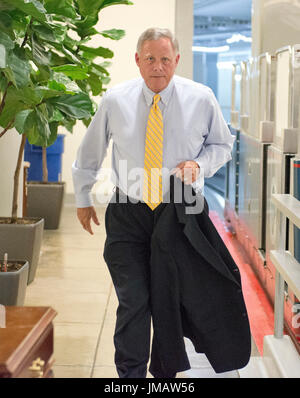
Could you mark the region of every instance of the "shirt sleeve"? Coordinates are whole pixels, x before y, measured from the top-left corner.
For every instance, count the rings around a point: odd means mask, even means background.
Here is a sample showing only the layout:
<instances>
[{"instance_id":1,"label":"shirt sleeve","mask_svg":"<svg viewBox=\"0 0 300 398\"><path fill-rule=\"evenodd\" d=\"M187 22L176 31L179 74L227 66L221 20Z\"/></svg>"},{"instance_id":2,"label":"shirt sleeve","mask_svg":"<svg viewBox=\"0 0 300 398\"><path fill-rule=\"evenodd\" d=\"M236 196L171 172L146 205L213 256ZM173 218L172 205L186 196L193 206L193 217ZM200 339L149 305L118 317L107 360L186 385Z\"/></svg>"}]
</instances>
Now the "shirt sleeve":
<instances>
[{"instance_id":1,"label":"shirt sleeve","mask_svg":"<svg viewBox=\"0 0 300 398\"><path fill-rule=\"evenodd\" d=\"M199 179L202 179L211 177L225 164L232 159L231 154L235 137L231 134L226 122L223 117L221 109L214 94L210 88L210 98L208 102L208 109L207 113L208 117L208 132L206 136L202 147L198 157L194 159L198 164L200 168L200 174Z\"/></svg>"},{"instance_id":2,"label":"shirt sleeve","mask_svg":"<svg viewBox=\"0 0 300 398\"><path fill-rule=\"evenodd\" d=\"M92 121L89 126L80 146L78 150L76 159L72 166L72 174L75 194L76 206L79 208L93 206L92 189L97 180L97 177L104 159L107 153L110 137L108 118L108 113L107 98L105 94L100 105Z\"/></svg>"}]
</instances>

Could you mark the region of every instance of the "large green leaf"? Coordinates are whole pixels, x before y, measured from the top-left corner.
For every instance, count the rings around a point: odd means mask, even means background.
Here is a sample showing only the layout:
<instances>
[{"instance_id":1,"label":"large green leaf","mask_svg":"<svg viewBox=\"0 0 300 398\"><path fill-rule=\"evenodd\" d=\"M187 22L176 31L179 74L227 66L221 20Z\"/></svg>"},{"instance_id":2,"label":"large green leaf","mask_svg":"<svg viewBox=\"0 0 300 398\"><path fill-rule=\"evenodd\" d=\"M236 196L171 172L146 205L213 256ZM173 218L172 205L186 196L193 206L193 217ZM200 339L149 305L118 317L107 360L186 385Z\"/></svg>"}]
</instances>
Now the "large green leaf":
<instances>
[{"instance_id":1,"label":"large green leaf","mask_svg":"<svg viewBox=\"0 0 300 398\"><path fill-rule=\"evenodd\" d=\"M53 115L51 119L51 123L54 122L63 122L65 118L65 117L58 109L55 109L54 113L53 111Z\"/></svg>"},{"instance_id":2,"label":"large green leaf","mask_svg":"<svg viewBox=\"0 0 300 398\"><path fill-rule=\"evenodd\" d=\"M51 14L62 15L69 18L75 19L76 17L76 12L72 3L72 0L44 0L44 7L46 8L47 12Z\"/></svg>"},{"instance_id":3,"label":"large green leaf","mask_svg":"<svg viewBox=\"0 0 300 398\"><path fill-rule=\"evenodd\" d=\"M66 34L67 30L67 26L60 26L56 24L45 23L39 24L41 23L34 23L31 28L36 34L39 38L41 40L51 43L60 43L64 41Z\"/></svg>"},{"instance_id":4,"label":"large green leaf","mask_svg":"<svg viewBox=\"0 0 300 398\"><path fill-rule=\"evenodd\" d=\"M71 134L73 131L73 129L76 123L77 122L73 119L69 118L65 118L63 124L62 124Z\"/></svg>"},{"instance_id":5,"label":"large green leaf","mask_svg":"<svg viewBox=\"0 0 300 398\"><path fill-rule=\"evenodd\" d=\"M94 27L90 27L88 28L77 28L76 33L80 36L83 41L84 39L85 38L89 38L94 35L97 35L98 33L98 32Z\"/></svg>"},{"instance_id":6,"label":"large green leaf","mask_svg":"<svg viewBox=\"0 0 300 398\"><path fill-rule=\"evenodd\" d=\"M12 27L12 19L10 15L6 12L2 11L1 13L0 11L0 29L2 32L6 32L12 39L14 36L14 35Z\"/></svg>"},{"instance_id":7,"label":"large green leaf","mask_svg":"<svg viewBox=\"0 0 300 398\"><path fill-rule=\"evenodd\" d=\"M101 78L102 82L102 83L106 85L110 83L111 79L109 76L104 76Z\"/></svg>"},{"instance_id":8,"label":"large green leaf","mask_svg":"<svg viewBox=\"0 0 300 398\"><path fill-rule=\"evenodd\" d=\"M40 39L50 42L54 42L58 40L57 39L54 33L53 29L45 25L37 24L33 24L31 27L32 30L37 34Z\"/></svg>"},{"instance_id":9,"label":"large green leaf","mask_svg":"<svg viewBox=\"0 0 300 398\"><path fill-rule=\"evenodd\" d=\"M13 40L5 33L1 31L0 32L0 44L1 44L8 50L12 50L15 46L15 44Z\"/></svg>"},{"instance_id":10,"label":"large green leaf","mask_svg":"<svg viewBox=\"0 0 300 398\"><path fill-rule=\"evenodd\" d=\"M53 77L48 83L48 87L51 89L65 92L67 94L73 94L77 93L81 91L76 82L70 79L64 74L60 72L55 72L53 73Z\"/></svg>"},{"instance_id":11,"label":"large green leaf","mask_svg":"<svg viewBox=\"0 0 300 398\"><path fill-rule=\"evenodd\" d=\"M110 82L109 73L103 68L99 65L92 64L90 67L89 72L95 74L101 79L102 85L104 84L108 84Z\"/></svg>"},{"instance_id":12,"label":"large green leaf","mask_svg":"<svg viewBox=\"0 0 300 398\"><path fill-rule=\"evenodd\" d=\"M57 139L57 135L58 131L59 123L55 121L56 122L49 122L49 126L51 134L48 140L48 146L52 145L56 140Z\"/></svg>"},{"instance_id":13,"label":"large green leaf","mask_svg":"<svg viewBox=\"0 0 300 398\"><path fill-rule=\"evenodd\" d=\"M52 46L62 54L64 54L69 62L74 63L79 65L83 63L83 60L79 59L76 53L73 51L68 50L62 43L51 43L51 47Z\"/></svg>"},{"instance_id":14,"label":"large green leaf","mask_svg":"<svg viewBox=\"0 0 300 398\"><path fill-rule=\"evenodd\" d=\"M30 70L31 68L28 60L26 60L23 49L15 49L8 53L7 59L7 63L8 67L6 68L5 73L17 88L20 88L25 86L29 83L30 79Z\"/></svg>"},{"instance_id":15,"label":"large green leaf","mask_svg":"<svg viewBox=\"0 0 300 398\"><path fill-rule=\"evenodd\" d=\"M92 94L95 96L99 95L102 91L102 81L100 77L97 74L91 73L88 79L87 80L89 84L92 91Z\"/></svg>"},{"instance_id":16,"label":"large green leaf","mask_svg":"<svg viewBox=\"0 0 300 398\"><path fill-rule=\"evenodd\" d=\"M62 113L51 104L49 102L45 105L47 105L47 108L49 116L49 123L56 122L63 122L65 118L64 114Z\"/></svg>"},{"instance_id":17,"label":"large green leaf","mask_svg":"<svg viewBox=\"0 0 300 398\"><path fill-rule=\"evenodd\" d=\"M23 127L26 135L30 144L42 146L46 146L45 147L49 145L51 133L48 122L46 106L45 105L44 109L41 107L35 108L27 117Z\"/></svg>"},{"instance_id":18,"label":"large green leaf","mask_svg":"<svg viewBox=\"0 0 300 398\"><path fill-rule=\"evenodd\" d=\"M26 109L28 110L23 110L19 112L16 114L14 126L16 129L20 134L24 134L25 131L24 126L25 128L25 123L28 117L33 111L32 109Z\"/></svg>"},{"instance_id":19,"label":"large green leaf","mask_svg":"<svg viewBox=\"0 0 300 398\"><path fill-rule=\"evenodd\" d=\"M60 92L62 91L65 92L67 91L66 86L62 83L60 83L54 80L52 80L48 82L48 87L51 89L56 90Z\"/></svg>"},{"instance_id":20,"label":"large green leaf","mask_svg":"<svg viewBox=\"0 0 300 398\"><path fill-rule=\"evenodd\" d=\"M48 65L50 62L51 57L51 53L48 52L42 44L37 41L36 35L32 35L31 40L33 61L40 65Z\"/></svg>"},{"instance_id":21,"label":"large green leaf","mask_svg":"<svg viewBox=\"0 0 300 398\"><path fill-rule=\"evenodd\" d=\"M50 68L46 65L36 65L38 66L38 70L35 72L32 71L32 75L31 76L33 83L38 85L45 84L47 85L47 83L49 80L51 74L50 72Z\"/></svg>"},{"instance_id":22,"label":"large green leaf","mask_svg":"<svg viewBox=\"0 0 300 398\"><path fill-rule=\"evenodd\" d=\"M51 58L51 64L53 67L68 64L69 60L65 57L63 57L59 55L55 52L52 51Z\"/></svg>"},{"instance_id":23,"label":"large green leaf","mask_svg":"<svg viewBox=\"0 0 300 398\"><path fill-rule=\"evenodd\" d=\"M12 19L12 26L16 39L19 38L20 40L23 39L26 34L29 25L31 21L31 17L20 10L19 9L15 9L9 13Z\"/></svg>"},{"instance_id":24,"label":"large green leaf","mask_svg":"<svg viewBox=\"0 0 300 398\"><path fill-rule=\"evenodd\" d=\"M113 5L122 4L126 5L130 5L134 4L130 1L126 0L88 0L90 1L84 0L77 0L79 7L80 14L83 16L88 16L92 14L96 15L97 14L98 14L100 10L106 7Z\"/></svg>"},{"instance_id":25,"label":"large green leaf","mask_svg":"<svg viewBox=\"0 0 300 398\"><path fill-rule=\"evenodd\" d=\"M5 99L5 105L0 115L0 126L4 127L5 128L11 121L15 119L16 114L20 111L25 109L28 108L28 105L22 101L17 99L15 93L15 87L12 86L11 85L7 91L7 95Z\"/></svg>"},{"instance_id":26,"label":"large green leaf","mask_svg":"<svg viewBox=\"0 0 300 398\"><path fill-rule=\"evenodd\" d=\"M9 4L9 0L5 1L1 1L0 4L0 10L2 13L3 9L5 11L9 11L14 9L14 6Z\"/></svg>"},{"instance_id":27,"label":"large green leaf","mask_svg":"<svg viewBox=\"0 0 300 398\"><path fill-rule=\"evenodd\" d=\"M76 82L81 90L83 92L88 93L89 91L89 86L87 82L87 79L83 80L77 80Z\"/></svg>"},{"instance_id":28,"label":"large green leaf","mask_svg":"<svg viewBox=\"0 0 300 398\"><path fill-rule=\"evenodd\" d=\"M15 101L19 102L23 102L23 104L29 108L39 104L42 101L43 97L43 91L37 87L25 87L21 89L18 89L14 87L13 86L10 90L10 97L15 99Z\"/></svg>"},{"instance_id":29,"label":"large green leaf","mask_svg":"<svg viewBox=\"0 0 300 398\"><path fill-rule=\"evenodd\" d=\"M88 127L92 120L92 118L88 118L90 119L83 119L82 121L86 127Z\"/></svg>"},{"instance_id":30,"label":"large green leaf","mask_svg":"<svg viewBox=\"0 0 300 398\"><path fill-rule=\"evenodd\" d=\"M107 68L111 66L112 64L112 62L110 61L104 61L99 64L97 65L104 67L102 68Z\"/></svg>"},{"instance_id":31,"label":"large green leaf","mask_svg":"<svg viewBox=\"0 0 300 398\"><path fill-rule=\"evenodd\" d=\"M42 3L37 0L2 0L4 4L8 4L11 6L13 6L22 11L27 15L29 15L35 18L40 21L45 21L47 20L46 15L46 10L43 5Z\"/></svg>"},{"instance_id":32,"label":"large green leaf","mask_svg":"<svg viewBox=\"0 0 300 398\"><path fill-rule=\"evenodd\" d=\"M0 68L6 68L6 47L5 49L4 45L0 44Z\"/></svg>"},{"instance_id":33,"label":"large green leaf","mask_svg":"<svg viewBox=\"0 0 300 398\"><path fill-rule=\"evenodd\" d=\"M93 72L96 73L101 76L102 74L103 76L103 74L108 76L109 74L109 73L106 69L106 68L101 65L92 63L90 67Z\"/></svg>"},{"instance_id":34,"label":"large green leaf","mask_svg":"<svg viewBox=\"0 0 300 398\"><path fill-rule=\"evenodd\" d=\"M39 90L43 98L43 102L46 99L50 98L57 97L61 96L61 91L53 88L42 86L38 87L37 90Z\"/></svg>"},{"instance_id":35,"label":"large green leaf","mask_svg":"<svg viewBox=\"0 0 300 398\"><path fill-rule=\"evenodd\" d=\"M78 5L80 14L85 17L88 16L93 15L97 15L104 1L105 0L88 0L90 1L82 0L77 0Z\"/></svg>"},{"instance_id":36,"label":"large green leaf","mask_svg":"<svg viewBox=\"0 0 300 398\"><path fill-rule=\"evenodd\" d=\"M5 102L5 106L0 116L0 125L4 127L12 120L16 118L16 116L20 111L31 110L37 106L44 108L42 103L45 99L61 96L61 92L49 89L43 86L31 87L27 87L20 89L18 89L12 86L8 89ZM25 113L21 113L19 117L19 124L21 119Z\"/></svg>"},{"instance_id":37,"label":"large green leaf","mask_svg":"<svg viewBox=\"0 0 300 398\"><path fill-rule=\"evenodd\" d=\"M78 119L89 118L93 112L93 106L91 101L88 95L83 93L79 93L81 94L76 94L72 96L70 95L64 95L60 97L48 100L48 102L57 108L64 113L70 116L70 117Z\"/></svg>"},{"instance_id":38,"label":"large green leaf","mask_svg":"<svg viewBox=\"0 0 300 398\"><path fill-rule=\"evenodd\" d=\"M47 24L48 27L53 30L54 33L57 41L59 42L63 42L65 39L68 29L69 28L65 25L51 24Z\"/></svg>"},{"instance_id":39,"label":"large green leaf","mask_svg":"<svg viewBox=\"0 0 300 398\"><path fill-rule=\"evenodd\" d=\"M70 37L66 34L64 40L64 42L63 43L65 47L71 50L76 49L78 44L78 40L75 40Z\"/></svg>"},{"instance_id":40,"label":"large green leaf","mask_svg":"<svg viewBox=\"0 0 300 398\"><path fill-rule=\"evenodd\" d=\"M4 92L6 90L8 83L7 78L3 75L5 74L0 73L0 92Z\"/></svg>"},{"instance_id":41,"label":"large green leaf","mask_svg":"<svg viewBox=\"0 0 300 398\"><path fill-rule=\"evenodd\" d=\"M115 55L114 54L110 49L102 47L95 48L89 47L82 45L79 46L79 47L82 52L83 50L83 56L88 59L93 59L98 56L100 56L104 58L111 58Z\"/></svg>"},{"instance_id":42,"label":"large green leaf","mask_svg":"<svg viewBox=\"0 0 300 398\"><path fill-rule=\"evenodd\" d=\"M34 145L44 147L48 147L53 144L56 140L57 139L58 125L60 125L56 122L52 122L50 123L49 121L47 122L50 134L48 137L39 135Z\"/></svg>"},{"instance_id":43,"label":"large green leaf","mask_svg":"<svg viewBox=\"0 0 300 398\"><path fill-rule=\"evenodd\" d=\"M61 72L65 74L66 76L70 77L75 80L80 80L88 78L87 68L77 65L67 64L68 65L64 65L51 68L56 72Z\"/></svg>"},{"instance_id":44,"label":"large green leaf","mask_svg":"<svg viewBox=\"0 0 300 398\"><path fill-rule=\"evenodd\" d=\"M133 5L134 3L128 0L104 0L102 3L101 7L100 7L99 11L104 8L109 6L116 5L122 5L120 4L127 5Z\"/></svg>"},{"instance_id":45,"label":"large green leaf","mask_svg":"<svg viewBox=\"0 0 300 398\"><path fill-rule=\"evenodd\" d=\"M87 15L83 20L74 22L78 35L82 38L88 37L98 33L96 29L93 27L96 25L98 21L98 14L94 15L93 14L91 15Z\"/></svg>"},{"instance_id":46,"label":"large green leaf","mask_svg":"<svg viewBox=\"0 0 300 398\"><path fill-rule=\"evenodd\" d=\"M112 29L110 30L100 31L99 33L104 37L109 38L114 40L118 40L122 39L125 35L125 31L124 30L116 29Z\"/></svg>"},{"instance_id":47,"label":"large green leaf","mask_svg":"<svg viewBox=\"0 0 300 398\"><path fill-rule=\"evenodd\" d=\"M69 61L73 62L74 63L79 65L83 63L83 60L80 60L75 52L69 50L63 45L61 45L61 51L65 54Z\"/></svg>"}]
</instances>

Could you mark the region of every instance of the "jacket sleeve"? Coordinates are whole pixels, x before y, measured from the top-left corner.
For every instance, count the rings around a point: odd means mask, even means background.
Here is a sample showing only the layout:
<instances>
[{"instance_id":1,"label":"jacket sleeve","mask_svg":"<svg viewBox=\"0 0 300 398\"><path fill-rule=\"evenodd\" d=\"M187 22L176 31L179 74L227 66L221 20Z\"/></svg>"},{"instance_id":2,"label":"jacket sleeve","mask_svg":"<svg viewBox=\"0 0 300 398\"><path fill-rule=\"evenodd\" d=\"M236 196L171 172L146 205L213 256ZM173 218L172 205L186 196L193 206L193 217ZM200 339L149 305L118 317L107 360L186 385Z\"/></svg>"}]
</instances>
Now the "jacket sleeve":
<instances>
[{"instance_id":1,"label":"jacket sleeve","mask_svg":"<svg viewBox=\"0 0 300 398\"><path fill-rule=\"evenodd\" d=\"M80 146L78 150L76 159L72 166L72 172L75 195L76 205L79 208L92 206L93 204L92 196L91 192L93 187L97 180L97 176L99 172L104 159L107 153L110 137L110 133L108 119L108 111L107 96L105 95L92 121L89 126Z\"/></svg>"}]
</instances>

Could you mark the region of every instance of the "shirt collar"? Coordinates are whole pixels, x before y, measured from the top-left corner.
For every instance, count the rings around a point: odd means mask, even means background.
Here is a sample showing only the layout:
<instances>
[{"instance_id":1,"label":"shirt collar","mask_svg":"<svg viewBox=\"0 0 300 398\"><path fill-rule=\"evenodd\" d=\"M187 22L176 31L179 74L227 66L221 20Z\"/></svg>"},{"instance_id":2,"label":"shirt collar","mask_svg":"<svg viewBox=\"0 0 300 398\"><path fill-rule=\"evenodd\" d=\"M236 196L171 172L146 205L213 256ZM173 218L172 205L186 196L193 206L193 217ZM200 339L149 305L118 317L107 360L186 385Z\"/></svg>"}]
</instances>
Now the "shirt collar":
<instances>
[{"instance_id":1,"label":"shirt collar","mask_svg":"<svg viewBox=\"0 0 300 398\"><path fill-rule=\"evenodd\" d=\"M174 79L172 79L169 83L169 84L164 90L157 94L159 94L160 95L162 103L165 105L167 105L170 99L173 92L174 86ZM154 95L156 95L146 84L144 80L143 85L143 91L147 105L149 106L152 105Z\"/></svg>"}]
</instances>

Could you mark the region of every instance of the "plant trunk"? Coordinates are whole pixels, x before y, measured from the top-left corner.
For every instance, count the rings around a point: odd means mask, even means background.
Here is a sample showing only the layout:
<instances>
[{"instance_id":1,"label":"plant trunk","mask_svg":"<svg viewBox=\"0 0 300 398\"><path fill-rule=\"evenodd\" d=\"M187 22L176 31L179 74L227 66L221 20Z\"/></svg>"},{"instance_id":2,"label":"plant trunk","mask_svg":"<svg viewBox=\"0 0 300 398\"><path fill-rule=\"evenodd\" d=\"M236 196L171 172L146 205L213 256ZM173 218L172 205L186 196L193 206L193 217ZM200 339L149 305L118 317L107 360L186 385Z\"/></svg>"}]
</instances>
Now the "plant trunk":
<instances>
[{"instance_id":1,"label":"plant trunk","mask_svg":"<svg viewBox=\"0 0 300 398\"><path fill-rule=\"evenodd\" d=\"M43 147L42 150L42 157L43 173L43 182L48 182L48 176L47 159L47 154L46 147Z\"/></svg>"},{"instance_id":2,"label":"plant trunk","mask_svg":"<svg viewBox=\"0 0 300 398\"><path fill-rule=\"evenodd\" d=\"M2 130L0 134L0 138L9 130L10 130L14 122L14 118L7 126L6 128Z\"/></svg>"},{"instance_id":3,"label":"plant trunk","mask_svg":"<svg viewBox=\"0 0 300 398\"><path fill-rule=\"evenodd\" d=\"M23 158L24 149L26 140L26 137L23 133L19 151L18 158L14 176L13 200L12 203L12 218L11 222L13 223L16 222L17 218L18 204L19 182L20 171L21 169Z\"/></svg>"}]
</instances>

